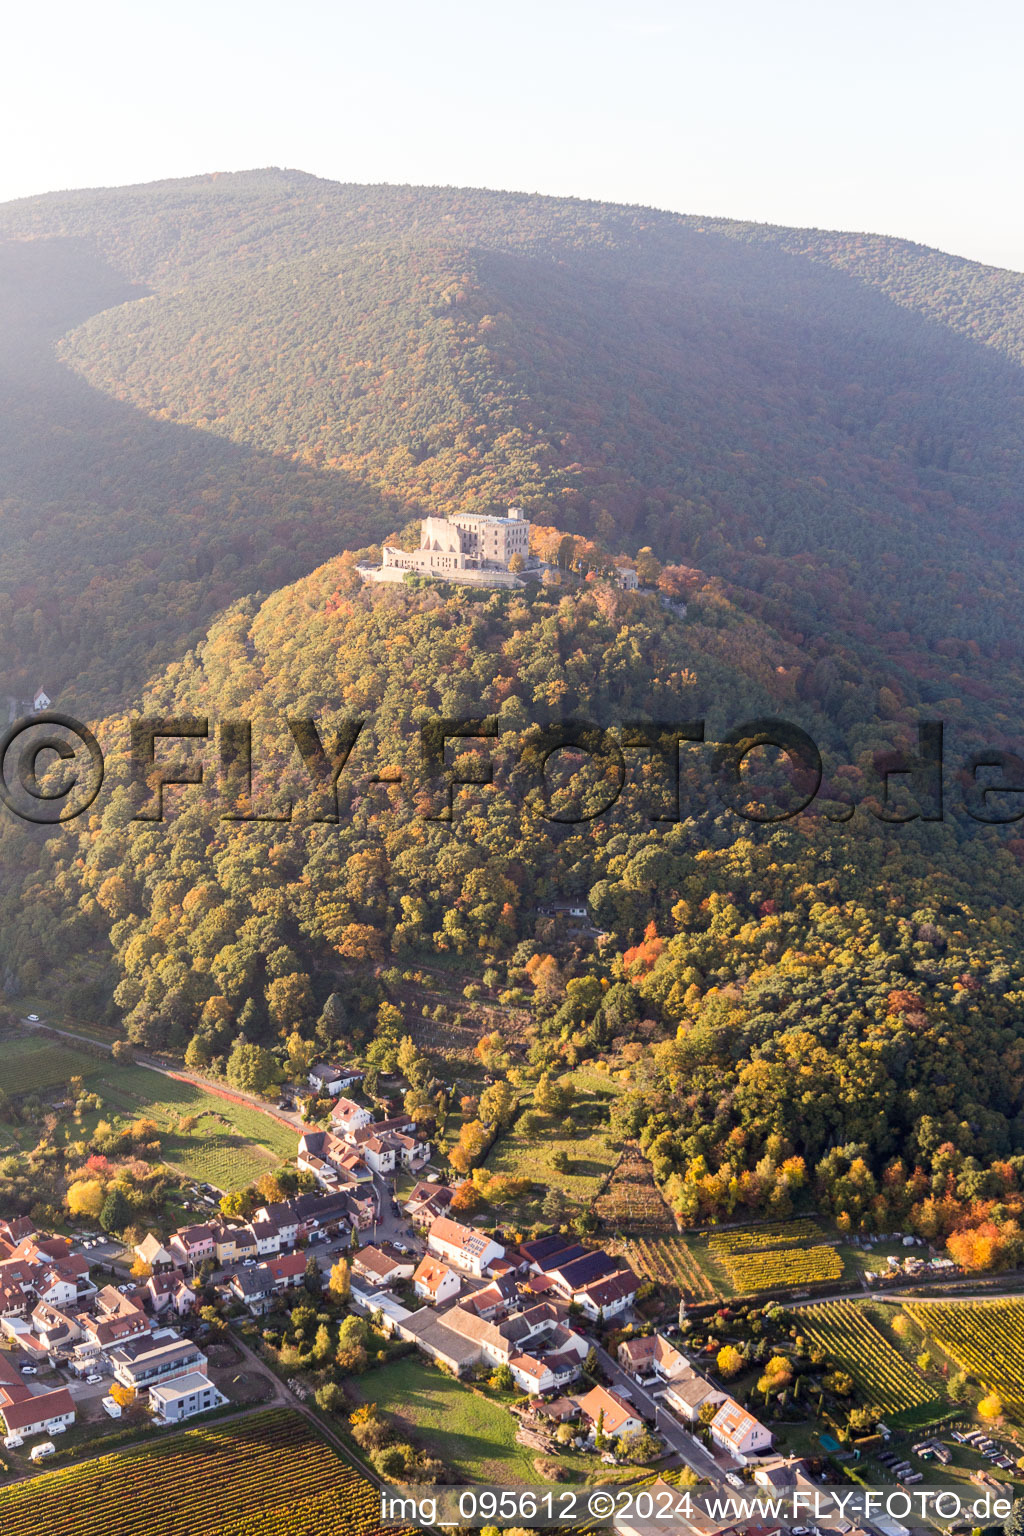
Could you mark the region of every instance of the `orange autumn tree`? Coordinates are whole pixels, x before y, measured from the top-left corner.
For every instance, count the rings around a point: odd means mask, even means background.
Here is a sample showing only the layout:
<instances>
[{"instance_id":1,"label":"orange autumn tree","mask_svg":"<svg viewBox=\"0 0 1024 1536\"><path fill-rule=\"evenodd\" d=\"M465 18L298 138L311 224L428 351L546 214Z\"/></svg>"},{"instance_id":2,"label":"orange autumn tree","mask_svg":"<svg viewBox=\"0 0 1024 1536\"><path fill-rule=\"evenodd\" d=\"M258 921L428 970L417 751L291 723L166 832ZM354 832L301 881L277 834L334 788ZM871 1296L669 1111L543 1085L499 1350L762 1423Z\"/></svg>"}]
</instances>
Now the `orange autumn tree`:
<instances>
[{"instance_id":1,"label":"orange autumn tree","mask_svg":"<svg viewBox=\"0 0 1024 1536\"><path fill-rule=\"evenodd\" d=\"M623 956L623 968L627 976L634 980L652 970L657 960L666 948L666 940L658 936L655 922L652 920L645 929L643 941L638 945L626 950Z\"/></svg>"},{"instance_id":2,"label":"orange autumn tree","mask_svg":"<svg viewBox=\"0 0 1024 1536\"><path fill-rule=\"evenodd\" d=\"M1001 1260L1004 1243L1003 1234L993 1221L988 1220L975 1227L963 1229L952 1233L947 1240L948 1253L967 1272L983 1272L997 1267Z\"/></svg>"}]
</instances>

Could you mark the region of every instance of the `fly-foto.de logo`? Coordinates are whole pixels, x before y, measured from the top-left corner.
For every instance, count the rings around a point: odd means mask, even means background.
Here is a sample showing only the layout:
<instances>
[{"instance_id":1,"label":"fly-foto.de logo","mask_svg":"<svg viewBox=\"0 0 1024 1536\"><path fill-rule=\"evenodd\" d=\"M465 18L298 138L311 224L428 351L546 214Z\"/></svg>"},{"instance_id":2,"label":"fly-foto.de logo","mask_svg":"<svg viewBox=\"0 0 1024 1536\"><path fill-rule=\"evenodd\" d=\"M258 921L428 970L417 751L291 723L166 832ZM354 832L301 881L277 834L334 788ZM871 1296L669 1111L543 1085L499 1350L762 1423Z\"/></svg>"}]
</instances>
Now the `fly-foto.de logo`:
<instances>
[{"instance_id":1,"label":"fly-foto.de logo","mask_svg":"<svg viewBox=\"0 0 1024 1536\"><path fill-rule=\"evenodd\" d=\"M13 817L39 825L66 825L91 808L104 788L128 790L131 824L163 823L188 792L219 803L216 814L228 822L338 823L343 817L341 791L386 786L410 796L412 813L429 821L453 823L462 790L510 796L531 813L553 823L576 825L627 810L651 827L724 809L747 821L770 826L814 809L831 823L848 823L860 808L882 823L936 822L957 811L980 823L1008 826L1024 816L1024 758L1002 749L977 750L956 760L955 775L946 773L943 722L921 722L914 742L876 753L859 797L854 795L837 762L826 767L817 744L802 727L775 717L753 717L709 740L704 720L624 722L607 728L579 719L534 726L515 733L501 730L497 716L421 718L410 731L403 760L382 762L371 719L288 717L273 723L259 721L260 739L273 742L263 763L254 742L253 721L199 716L141 717L128 721L127 738L105 752L90 727L65 714L48 711L13 722L0 742L0 800ZM947 777L956 785L952 805L947 804Z\"/></svg>"}]
</instances>

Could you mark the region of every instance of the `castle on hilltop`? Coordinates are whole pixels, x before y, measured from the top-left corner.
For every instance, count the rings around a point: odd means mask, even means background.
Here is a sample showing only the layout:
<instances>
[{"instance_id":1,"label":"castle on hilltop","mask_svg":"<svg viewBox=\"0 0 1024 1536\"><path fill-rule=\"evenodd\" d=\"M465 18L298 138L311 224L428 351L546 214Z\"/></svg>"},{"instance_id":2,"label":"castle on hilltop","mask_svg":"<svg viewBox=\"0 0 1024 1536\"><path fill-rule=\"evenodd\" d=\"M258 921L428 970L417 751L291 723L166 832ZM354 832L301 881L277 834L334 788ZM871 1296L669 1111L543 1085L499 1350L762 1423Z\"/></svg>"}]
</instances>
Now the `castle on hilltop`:
<instances>
[{"instance_id":1,"label":"castle on hilltop","mask_svg":"<svg viewBox=\"0 0 1024 1536\"><path fill-rule=\"evenodd\" d=\"M419 550L409 551L384 544L381 566L358 566L359 572L368 581L402 581L408 572L464 584L486 587L517 587L523 585L521 572L535 569L538 574L546 567L529 554L530 523L520 508L510 507L505 517L458 512L449 517L430 516L422 520Z\"/></svg>"}]
</instances>

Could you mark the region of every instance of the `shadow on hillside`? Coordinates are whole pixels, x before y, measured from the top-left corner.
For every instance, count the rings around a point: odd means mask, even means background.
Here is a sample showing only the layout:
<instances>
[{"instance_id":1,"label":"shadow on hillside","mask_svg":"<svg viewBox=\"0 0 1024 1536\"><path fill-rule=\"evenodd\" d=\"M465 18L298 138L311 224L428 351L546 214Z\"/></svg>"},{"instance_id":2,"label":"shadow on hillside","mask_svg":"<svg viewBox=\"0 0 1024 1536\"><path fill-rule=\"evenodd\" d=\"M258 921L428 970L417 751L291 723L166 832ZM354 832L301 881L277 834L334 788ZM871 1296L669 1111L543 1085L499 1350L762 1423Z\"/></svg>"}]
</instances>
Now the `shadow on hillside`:
<instances>
[{"instance_id":1,"label":"shadow on hillside","mask_svg":"<svg viewBox=\"0 0 1024 1536\"><path fill-rule=\"evenodd\" d=\"M57 360L53 345L64 332L106 308L147 297L147 289L129 282L80 239L51 239L0 245L0 516L0 694L44 685L59 704L89 719L126 703L145 681L199 640L213 615L239 596L292 582L346 547L373 542L405 518L370 490L323 472L238 445L208 432L160 420L98 391Z\"/></svg>"}]
</instances>

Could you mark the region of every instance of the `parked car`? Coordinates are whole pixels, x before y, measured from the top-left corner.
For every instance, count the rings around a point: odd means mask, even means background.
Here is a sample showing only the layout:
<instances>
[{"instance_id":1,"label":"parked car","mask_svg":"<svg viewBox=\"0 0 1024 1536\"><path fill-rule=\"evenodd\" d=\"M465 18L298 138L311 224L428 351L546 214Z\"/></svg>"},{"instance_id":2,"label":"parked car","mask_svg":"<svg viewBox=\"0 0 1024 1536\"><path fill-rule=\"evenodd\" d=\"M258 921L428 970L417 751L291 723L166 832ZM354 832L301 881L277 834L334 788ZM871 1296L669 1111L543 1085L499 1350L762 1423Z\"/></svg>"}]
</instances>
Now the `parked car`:
<instances>
[{"instance_id":1,"label":"parked car","mask_svg":"<svg viewBox=\"0 0 1024 1536\"><path fill-rule=\"evenodd\" d=\"M51 1426L51 1434L53 1435L65 1433L67 1426L63 1424L55 1424Z\"/></svg>"},{"instance_id":2,"label":"parked car","mask_svg":"<svg viewBox=\"0 0 1024 1536\"><path fill-rule=\"evenodd\" d=\"M38 1371L36 1367L31 1365L23 1365L18 1367L23 1375L29 1376L38 1374Z\"/></svg>"},{"instance_id":3,"label":"parked car","mask_svg":"<svg viewBox=\"0 0 1024 1536\"><path fill-rule=\"evenodd\" d=\"M88 1375L85 1379L88 1384L97 1384L103 1382L103 1377L101 1373L93 1373Z\"/></svg>"},{"instance_id":4,"label":"parked car","mask_svg":"<svg viewBox=\"0 0 1024 1536\"><path fill-rule=\"evenodd\" d=\"M39 1017L36 1013L32 1013L27 1016L28 1022L39 1022Z\"/></svg>"}]
</instances>

